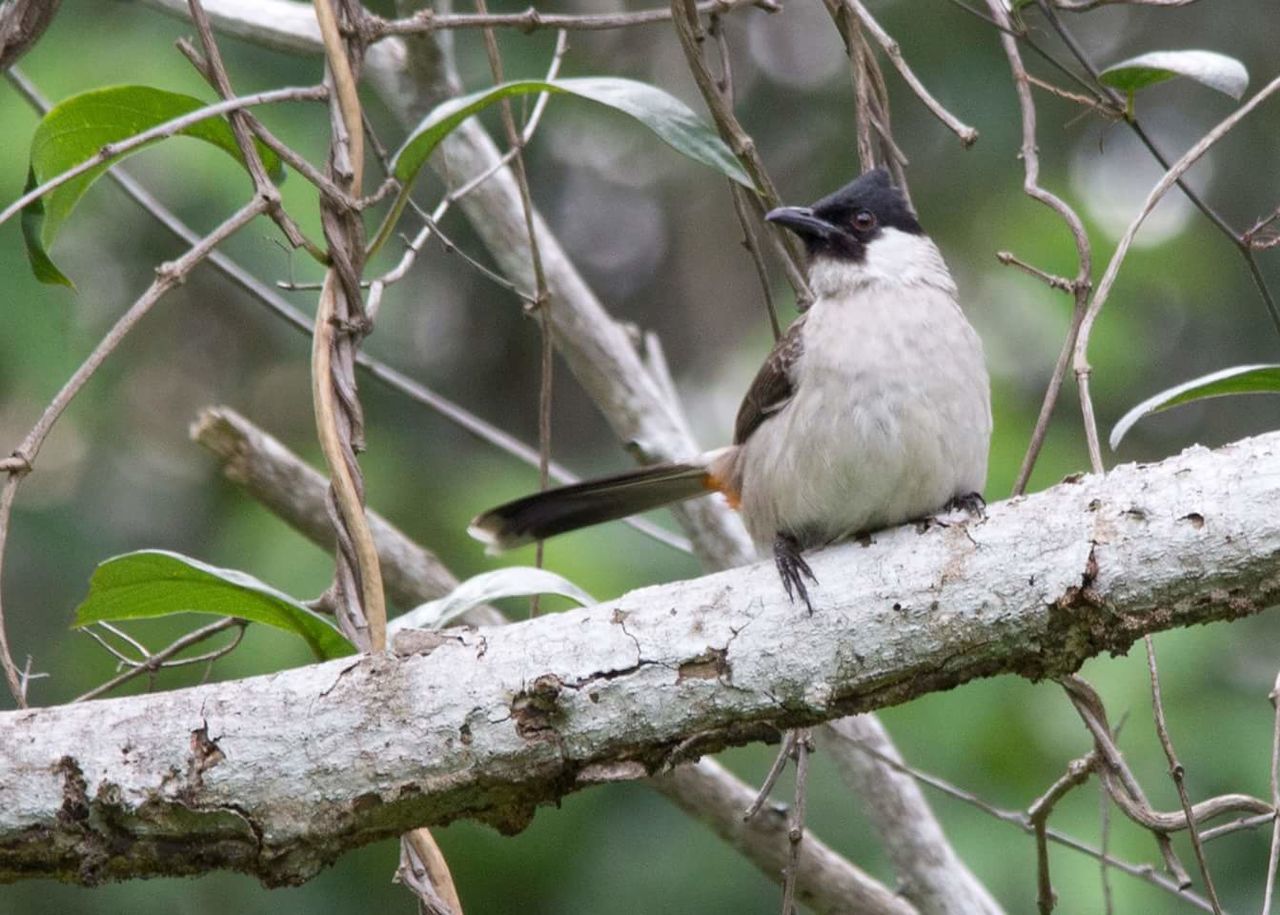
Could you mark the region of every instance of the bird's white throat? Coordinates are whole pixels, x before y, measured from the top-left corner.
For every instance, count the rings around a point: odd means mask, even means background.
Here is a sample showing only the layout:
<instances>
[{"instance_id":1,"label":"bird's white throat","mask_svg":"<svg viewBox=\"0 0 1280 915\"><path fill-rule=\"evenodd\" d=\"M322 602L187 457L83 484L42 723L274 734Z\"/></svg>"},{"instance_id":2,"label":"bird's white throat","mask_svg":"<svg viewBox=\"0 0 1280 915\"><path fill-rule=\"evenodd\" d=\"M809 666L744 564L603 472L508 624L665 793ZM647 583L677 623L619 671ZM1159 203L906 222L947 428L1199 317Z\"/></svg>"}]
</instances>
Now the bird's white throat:
<instances>
[{"instance_id":1,"label":"bird's white throat","mask_svg":"<svg viewBox=\"0 0 1280 915\"><path fill-rule=\"evenodd\" d=\"M812 290L817 297L841 296L865 284L880 283L932 286L955 296L956 288L939 250L928 237L886 227L866 246L864 260L856 262L819 255L810 265L809 277Z\"/></svg>"}]
</instances>

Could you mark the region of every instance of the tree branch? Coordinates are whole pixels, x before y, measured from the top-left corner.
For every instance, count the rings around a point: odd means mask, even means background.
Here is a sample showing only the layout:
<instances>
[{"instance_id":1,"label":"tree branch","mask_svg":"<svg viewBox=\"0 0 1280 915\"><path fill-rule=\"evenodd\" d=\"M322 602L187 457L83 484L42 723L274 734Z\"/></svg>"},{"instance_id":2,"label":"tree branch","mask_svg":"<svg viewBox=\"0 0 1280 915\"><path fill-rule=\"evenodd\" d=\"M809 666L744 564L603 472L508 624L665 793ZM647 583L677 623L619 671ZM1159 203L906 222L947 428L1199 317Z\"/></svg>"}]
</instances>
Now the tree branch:
<instances>
[{"instance_id":1,"label":"tree branch","mask_svg":"<svg viewBox=\"0 0 1280 915\"><path fill-rule=\"evenodd\" d=\"M990 507L987 520L965 525L900 528L814 554L820 606L811 617L788 602L769 564L633 592L606 604L499 628L447 631L445 643L425 656L342 659L255 679L166 693L0 714L0 791L23 802L0 807L0 879L44 876L81 881L234 868L273 884L301 882L346 849L414 827L470 817L512 832L526 826L537 805L601 781L636 778L732 744L776 737L779 731L880 707L996 673L1059 677L1100 651L1121 651L1148 632L1256 613L1280 599L1274 556L1280 548L1280 433L1210 451L1197 447L1156 465L1127 467Z\"/></svg>"},{"instance_id":2,"label":"tree branch","mask_svg":"<svg viewBox=\"0 0 1280 915\"><path fill-rule=\"evenodd\" d=\"M886 757L901 764L901 757L877 716L858 715L831 722L824 730L823 748L832 756L844 781L855 791L880 837L898 875L901 894L919 908L922 915L999 915L1004 911L952 849L919 786L912 777L885 761Z\"/></svg>"}]
</instances>

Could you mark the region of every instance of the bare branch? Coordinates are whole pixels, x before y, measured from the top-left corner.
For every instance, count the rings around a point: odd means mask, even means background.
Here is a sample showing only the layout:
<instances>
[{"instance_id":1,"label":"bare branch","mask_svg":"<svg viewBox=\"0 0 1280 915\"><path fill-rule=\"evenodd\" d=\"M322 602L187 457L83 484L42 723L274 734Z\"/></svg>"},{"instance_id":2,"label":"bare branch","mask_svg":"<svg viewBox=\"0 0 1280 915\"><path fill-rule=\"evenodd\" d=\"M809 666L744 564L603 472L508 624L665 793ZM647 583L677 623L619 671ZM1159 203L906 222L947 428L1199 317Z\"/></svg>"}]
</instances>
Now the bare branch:
<instances>
[{"instance_id":1,"label":"bare branch","mask_svg":"<svg viewBox=\"0 0 1280 915\"><path fill-rule=\"evenodd\" d=\"M938 820L911 773L905 771L901 757L880 720L873 715L858 715L831 722L823 730L823 747L834 760L842 779L854 790L881 839L897 875L900 892L926 915L999 915L1004 911L962 860L947 839Z\"/></svg>"},{"instance_id":2,"label":"bare branch","mask_svg":"<svg viewBox=\"0 0 1280 915\"><path fill-rule=\"evenodd\" d=\"M543 29L582 30L608 30L634 27L670 21L672 13L668 7L624 13L600 14L564 14L544 13L531 6L522 13L502 14L479 13L475 14L444 13L428 8L408 17L396 20L373 20L370 27L374 36L419 34L445 30L511 28L527 33ZM696 5L699 13L722 14L750 6L773 13L782 8L775 0L703 0Z\"/></svg>"},{"instance_id":3,"label":"bare branch","mask_svg":"<svg viewBox=\"0 0 1280 915\"><path fill-rule=\"evenodd\" d=\"M790 605L769 563L644 590L595 607L542 617L517 626L449 631L439 648L407 658L364 656L272 674L268 690L259 678L162 694L0 714L6 788L25 798L23 805L0 806L0 875L54 873L66 879L135 876L165 868L235 867L272 882L300 880L351 845L461 817L477 817L511 830L525 825L535 806L581 786L663 770L674 747L694 755L892 703L1005 670L1037 677L1062 675L1093 653L1122 650L1144 633L1260 611L1280 599L1273 557L1280 548L1280 433L1213 450L1195 449L1155 465L1131 466L989 507L986 521L918 531L914 525L881 533L868 545L846 544L816 553L810 561L822 585L812 617ZM191 751L172 735L201 727L220 737L217 768L166 781L162 773L193 771ZM86 819L58 816L76 779L113 788L85 796ZM1207 519L1200 527L1182 520L1191 507ZM1139 493L1147 513L1141 518L1127 511ZM316 735L337 735L317 753ZM1087 589L1081 583L1085 568L1097 569Z\"/></svg>"},{"instance_id":4,"label":"bare branch","mask_svg":"<svg viewBox=\"0 0 1280 915\"><path fill-rule=\"evenodd\" d=\"M1277 77L1206 134L1175 162L1150 191L1143 205L1120 239L1082 320L1074 351L1073 366L1079 385L1082 412L1092 467L1097 473L1104 467L1089 389L1090 366L1087 355L1092 327L1107 299L1134 238L1147 217L1159 201L1192 165L1261 103L1280 90L1280 77Z\"/></svg>"},{"instance_id":5,"label":"bare branch","mask_svg":"<svg viewBox=\"0 0 1280 915\"><path fill-rule=\"evenodd\" d=\"M1046 436L1070 363L1070 359L1086 309L1092 273L1092 257L1088 236L1082 221L1072 208L1058 196L1040 186L1036 120L1037 115L1029 76L1021 56L1015 34L1009 30L1008 13L1002 0L986 0L994 20L1003 30L1000 40L1012 72L1022 119L1021 157L1024 164L1024 190L1027 195L1049 207L1061 217L1071 234L1077 251L1078 270L1071 286L1075 299L1071 322L1044 397L1039 415L1013 488L1015 496L1025 491Z\"/></svg>"},{"instance_id":6,"label":"bare branch","mask_svg":"<svg viewBox=\"0 0 1280 915\"><path fill-rule=\"evenodd\" d=\"M153 673L174 663L171 659L180 652L229 628L239 627L235 637L226 647L196 658L184 659L180 663L196 663L213 660L227 653L238 645L243 635L246 622L232 618L227 618L200 628L177 639L167 647L151 654L140 663L133 663L129 668L102 684L76 698L76 702L98 698L119 686L145 673Z\"/></svg>"},{"instance_id":7,"label":"bare branch","mask_svg":"<svg viewBox=\"0 0 1280 915\"><path fill-rule=\"evenodd\" d=\"M1221 906L1204 853L1203 844L1196 823L1196 819L1185 785L1184 770L1176 755L1166 722L1153 641L1149 635L1144 640L1151 683L1154 718L1158 737L1169 764L1169 771L1178 793L1186 824L1200 871L1205 884L1205 890L1216 915L1221 915Z\"/></svg>"},{"instance_id":8,"label":"bare branch","mask_svg":"<svg viewBox=\"0 0 1280 915\"><path fill-rule=\"evenodd\" d=\"M649 783L672 799L681 809L707 824L715 833L759 866L760 870L777 883L787 862L787 823L785 811L771 804L760 815L745 821L739 812L751 802L754 790L712 759L704 758L695 764L680 766L668 774L656 776ZM824 915L914 915L915 907L846 860L811 834L800 848L796 876L796 900Z\"/></svg>"},{"instance_id":9,"label":"bare branch","mask_svg":"<svg viewBox=\"0 0 1280 915\"><path fill-rule=\"evenodd\" d=\"M1278 674L1269 697L1275 710L1270 782L1272 807L1280 814L1280 674ZM1275 891L1277 870L1280 865L1280 815L1272 815L1273 822L1262 915L1270 915Z\"/></svg>"},{"instance_id":10,"label":"bare branch","mask_svg":"<svg viewBox=\"0 0 1280 915\"><path fill-rule=\"evenodd\" d=\"M978 140L978 130L964 124L936 100L916 76L907 63L896 40L884 30L860 0L840 0L841 4L851 9L885 52L906 83L926 107L949 129L958 136L963 146L967 148Z\"/></svg>"},{"instance_id":11,"label":"bare branch","mask_svg":"<svg viewBox=\"0 0 1280 915\"><path fill-rule=\"evenodd\" d=\"M1040 915L1051 915L1057 899L1052 887L1049 867L1047 821L1056 804L1068 793L1086 782L1096 761L1096 753L1091 753L1069 763L1066 772L1039 798L1029 808L1027 817L1034 830L1037 853L1037 901Z\"/></svg>"}]
</instances>

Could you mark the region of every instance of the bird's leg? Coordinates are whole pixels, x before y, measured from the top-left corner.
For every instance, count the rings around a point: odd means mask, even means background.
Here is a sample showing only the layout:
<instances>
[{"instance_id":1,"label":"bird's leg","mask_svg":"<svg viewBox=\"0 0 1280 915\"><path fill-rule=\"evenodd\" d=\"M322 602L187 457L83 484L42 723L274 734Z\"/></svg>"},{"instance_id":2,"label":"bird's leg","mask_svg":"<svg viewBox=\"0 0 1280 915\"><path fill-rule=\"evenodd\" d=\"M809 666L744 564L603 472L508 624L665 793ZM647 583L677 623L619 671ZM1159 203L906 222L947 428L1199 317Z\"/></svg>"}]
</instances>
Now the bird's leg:
<instances>
[{"instance_id":1,"label":"bird's leg","mask_svg":"<svg viewBox=\"0 0 1280 915\"><path fill-rule=\"evenodd\" d=\"M793 602L797 593L811 614L813 609L804 579L808 578L810 582L816 585L818 580L803 557L802 550L797 539L792 535L779 532L775 537L774 548L775 563L788 599Z\"/></svg>"},{"instance_id":2,"label":"bird's leg","mask_svg":"<svg viewBox=\"0 0 1280 915\"><path fill-rule=\"evenodd\" d=\"M986 516L986 502L983 496L977 492L968 493L954 496L944 507L944 512L963 511L978 520L984 520Z\"/></svg>"}]
</instances>

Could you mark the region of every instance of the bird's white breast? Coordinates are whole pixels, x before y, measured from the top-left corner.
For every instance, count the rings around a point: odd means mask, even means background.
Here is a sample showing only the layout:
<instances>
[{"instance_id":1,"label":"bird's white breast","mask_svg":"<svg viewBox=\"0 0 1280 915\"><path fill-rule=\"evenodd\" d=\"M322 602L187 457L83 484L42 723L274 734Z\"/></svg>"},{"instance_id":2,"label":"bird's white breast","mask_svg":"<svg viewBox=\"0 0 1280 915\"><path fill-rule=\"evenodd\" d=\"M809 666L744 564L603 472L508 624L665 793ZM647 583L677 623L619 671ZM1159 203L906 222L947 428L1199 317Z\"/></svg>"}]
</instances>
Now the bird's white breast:
<instances>
[{"instance_id":1,"label":"bird's white breast","mask_svg":"<svg viewBox=\"0 0 1280 915\"><path fill-rule=\"evenodd\" d=\"M793 534L807 546L908 521L937 511L954 496L983 491L991 427L988 379L980 341L955 302L955 287L937 250L927 238L889 230L869 248L865 264L820 261L811 267L810 277L817 299L805 317L803 350L795 370L793 400L761 424L742 447L737 461L744 521L759 546L770 544L778 532Z\"/></svg>"}]
</instances>

